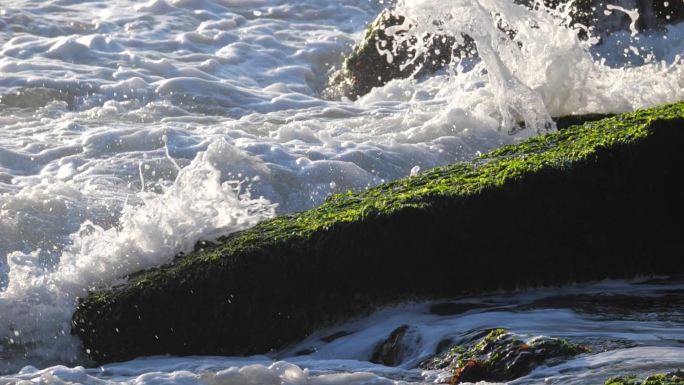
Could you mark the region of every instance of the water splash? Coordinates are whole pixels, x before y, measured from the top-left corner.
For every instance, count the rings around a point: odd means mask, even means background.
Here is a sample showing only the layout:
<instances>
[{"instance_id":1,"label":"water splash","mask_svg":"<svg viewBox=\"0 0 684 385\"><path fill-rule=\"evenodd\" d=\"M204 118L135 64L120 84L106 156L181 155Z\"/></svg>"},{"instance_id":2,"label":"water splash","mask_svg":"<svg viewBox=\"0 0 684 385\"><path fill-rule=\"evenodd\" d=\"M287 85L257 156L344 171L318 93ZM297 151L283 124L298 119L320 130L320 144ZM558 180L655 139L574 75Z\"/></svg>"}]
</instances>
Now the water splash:
<instances>
[{"instance_id":1,"label":"water splash","mask_svg":"<svg viewBox=\"0 0 684 385\"><path fill-rule=\"evenodd\" d=\"M481 60L470 72L482 74L479 81L468 79L469 84L482 84L477 90L485 93L498 106L498 119L502 128L509 130L522 120L526 126L542 132L550 126L550 117L596 112L622 112L650 106L653 101L678 100L684 96L684 75L681 58L675 57L666 63L652 61L638 67L611 68L598 59L604 51L610 51L612 47L599 44L599 38L580 39L581 32L586 32L586 26L577 25L569 27L568 7L552 10L538 3L533 10L504 0L454 1L442 2L437 10L433 2L422 0L405 0L398 3L396 13L409 16L403 26L393 27L397 31L410 31L396 36L400 42L413 44L417 57L428 52L429 48L417 37L429 34L470 35L475 41ZM463 74L459 72L457 76L439 77L441 91L434 97L444 96L449 106L435 117L444 123L449 113L455 110L477 110L472 101L473 93L463 93ZM638 11L629 11L633 25L638 17ZM505 26L516 34L512 37L499 27ZM622 9L618 6L608 5L608 9Z\"/></svg>"},{"instance_id":2,"label":"water splash","mask_svg":"<svg viewBox=\"0 0 684 385\"><path fill-rule=\"evenodd\" d=\"M260 221L275 216L275 206L263 198L253 198L240 181L221 181L221 173L214 165L232 156L236 149L220 140L210 145L206 152L201 152L191 164L180 171L174 184L160 193L142 192L132 197L124 207L116 227L104 228L89 221L82 223L79 230L70 236L71 244L64 249L54 266L45 266L40 263L40 249L30 253L14 252L8 255L9 281L6 290L0 293L0 356L24 350L23 359L8 363L15 366L20 362L38 364L48 361L74 362L79 359L78 342L70 336L70 319L77 297L85 295L90 289L117 284L126 275L168 262L177 254L191 252L199 240L210 240L253 226Z\"/></svg>"},{"instance_id":3,"label":"water splash","mask_svg":"<svg viewBox=\"0 0 684 385\"><path fill-rule=\"evenodd\" d=\"M638 9L629 10L625 8L618 5L608 4L607 3L605 12L603 13L607 16L611 15L613 10L617 10L626 14L630 19L629 29L630 29L632 37L637 36L638 32L636 25L640 17Z\"/></svg>"}]
</instances>

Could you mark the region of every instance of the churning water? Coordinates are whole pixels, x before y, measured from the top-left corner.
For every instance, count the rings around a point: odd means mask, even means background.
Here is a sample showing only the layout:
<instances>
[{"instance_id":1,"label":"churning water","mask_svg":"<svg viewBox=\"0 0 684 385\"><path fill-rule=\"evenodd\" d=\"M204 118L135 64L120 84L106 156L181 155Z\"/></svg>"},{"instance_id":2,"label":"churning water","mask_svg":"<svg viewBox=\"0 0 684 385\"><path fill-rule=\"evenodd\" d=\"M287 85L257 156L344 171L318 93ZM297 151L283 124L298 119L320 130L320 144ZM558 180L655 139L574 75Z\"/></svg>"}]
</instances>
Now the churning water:
<instances>
[{"instance_id":1,"label":"churning water","mask_svg":"<svg viewBox=\"0 0 684 385\"><path fill-rule=\"evenodd\" d=\"M70 319L77 297L93 287L112 285L124 275L169 261L176 253L192 250L196 242L244 229L274 215L307 209L321 203L329 193L359 190L427 168L468 159L493 148L529 137L548 127L550 117L596 112L619 112L684 99L684 23L648 33L626 30L597 39L579 40L577 31L564 26L562 12L531 11L506 0L405 0L396 5L403 14L410 15L419 32L430 31L437 19L451 32L466 32L476 39L482 59L456 64L424 79L395 80L356 101L327 99L322 96L329 76L385 4L372 0L153 0L146 3L130 0L1 0L0 5L0 371L15 372L25 366L85 363L78 341L70 335ZM121 381L141 383L388 383L403 378L413 382L425 379L407 364L400 370L369 365L363 346L386 336L384 328L364 344L359 339L340 339L358 348L341 351L320 349L330 354L272 364L273 357L245 358L149 359L92 370L53 367L43 372L27 367L20 373L0 378L0 383L25 380L51 383ZM682 347L674 342L664 347L639 347L570 362L587 367L645 356L672 357L681 367ZM585 326L579 314L525 312L523 333L557 333L542 326L544 318L567 316ZM648 339L661 325L640 319L633 340ZM520 45L500 37L499 17L518 31ZM673 342L682 331L681 321L662 331ZM529 127L512 135L508 131L521 119ZM419 308L407 308L400 317L418 317ZM612 6L605 13L631 12L629 8Z\"/></svg>"}]
</instances>

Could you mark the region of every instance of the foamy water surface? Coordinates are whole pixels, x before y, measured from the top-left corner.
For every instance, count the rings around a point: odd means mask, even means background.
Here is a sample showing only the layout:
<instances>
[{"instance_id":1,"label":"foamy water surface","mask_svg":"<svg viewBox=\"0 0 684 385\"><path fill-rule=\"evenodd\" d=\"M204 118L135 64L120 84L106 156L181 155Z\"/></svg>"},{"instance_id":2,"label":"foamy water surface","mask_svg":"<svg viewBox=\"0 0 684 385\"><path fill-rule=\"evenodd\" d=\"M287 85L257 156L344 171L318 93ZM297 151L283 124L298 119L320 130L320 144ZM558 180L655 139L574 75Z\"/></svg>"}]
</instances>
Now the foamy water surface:
<instances>
[{"instance_id":1,"label":"foamy water surface","mask_svg":"<svg viewBox=\"0 0 684 385\"><path fill-rule=\"evenodd\" d=\"M470 159L485 151L552 129L550 117L595 112L620 112L684 99L684 68L679 57L684 51L684 24L667 26L667 30L639 33L627 30L582 42L575 31L563 26L562 15L528 10L506 0L444 1L406 0L396 6L411 17L417 32L430 32L435 20L448 20L443 27L453 32L466 32L476 39L482 60L456 64L422 80L395 80L354 102L322 98L328 77L363 34L364 28L386 5L374 0L162 0L142 1L9 0L0 2L0 371L15 372L24 366L87 365L76 339L70 335L70 319L77 298L89 289L118 283L124 275L169 261L180 252L190 251L199 239L211 239L246 228L275 215L314 207L332 193L359 190L439 165ZM0 382L29 381L96 383L107 381L208 383L384 383L402 378L366 362L363 354L330 354L323 365L313 361L272 364L272 356L243 360L227 358L156 359L112 366L101 373L94 369L52 367L43 372L29 368ZM497 16L518 31L518 43L501 38ZM408 367L409 381L423 378ZM517 122L526 122L527 130L515 131Z\"/></svg>"}]
</instances>

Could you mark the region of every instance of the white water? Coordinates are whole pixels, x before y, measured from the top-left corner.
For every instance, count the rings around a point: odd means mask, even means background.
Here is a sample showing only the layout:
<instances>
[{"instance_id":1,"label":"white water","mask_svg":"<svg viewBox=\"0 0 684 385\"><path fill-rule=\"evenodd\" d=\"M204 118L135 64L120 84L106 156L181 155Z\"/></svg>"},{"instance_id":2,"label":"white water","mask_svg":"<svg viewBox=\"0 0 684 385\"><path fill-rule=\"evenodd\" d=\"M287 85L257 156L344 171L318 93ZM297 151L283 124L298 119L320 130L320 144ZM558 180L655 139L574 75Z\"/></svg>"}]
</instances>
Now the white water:
<instances>
[{"instance_id":1,"label":"white water","mask_svg":"<svg viewBox=\"0 0 684 385\"><path fill-rule=\"evenodd\" d=\"M52 1L0 1L0 348L1 370L17 370L27 363L36 366L83 362L77 341L69 335L69 320L77 297L92 287L114 284L123 275L169 261L177 253L190 251L199 239L210 239L245 228L276 214L306 209L321 203L329 193L360 189L435 166L471 158L490 149L528 137L547 126L549 117L590 112L619 112L684 99L684 68L678 55L684 51L684 24L670 26L665 33L631 36L629 31L611 35L598 47L578 40L574 32L544 11L529 11L505 0L443 1L438 8L433 1L406 0L398 8L414 17L419 32L434 19L448 20L448 30L469 32L477 41L483 58L467 71L460 64L421 81L396 80L354 102L325 100L320 96L330 72L383 7L374 0L155 0L145 3L130 0ZM516 27L523 48L502 38L490 13L497 9L507 24ZM521 119L530 127L512 136L507 132Z\"/></svg>"}]
</instances>

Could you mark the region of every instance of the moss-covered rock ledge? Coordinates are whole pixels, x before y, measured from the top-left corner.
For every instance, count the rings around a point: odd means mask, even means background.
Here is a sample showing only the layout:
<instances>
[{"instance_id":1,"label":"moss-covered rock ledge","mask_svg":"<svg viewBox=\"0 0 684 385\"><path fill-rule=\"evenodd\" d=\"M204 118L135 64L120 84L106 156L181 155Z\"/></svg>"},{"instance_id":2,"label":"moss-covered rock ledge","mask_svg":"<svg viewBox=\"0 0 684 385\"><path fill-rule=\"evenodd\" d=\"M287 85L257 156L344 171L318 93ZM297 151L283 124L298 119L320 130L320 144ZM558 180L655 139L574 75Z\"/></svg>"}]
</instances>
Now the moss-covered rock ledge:
<instances>
[{"instance_id":1,"label":"moss-covered rock ledge","mask_svg":"<svg viewBox=\"0 0 684 385\"><path fill-rule=\"evenodd\" d=\"M434 169L417 176L388 183L357 194L336 195L316 209L267 221L249 230L232 235L218 245L132 278L127 285L91 294L81 301L73 318L73 329L97 362L124 360L148 354L209 354L238 355L266 352L300 339L317 328L371 310L373 306L414 297L442 297L489 290L651 274L670 274L684 271L684 238L682 230L684 195L676 186L684 174L684 102L571 127L492 152L474 161Z\"/></svg>"}]
</instances>

